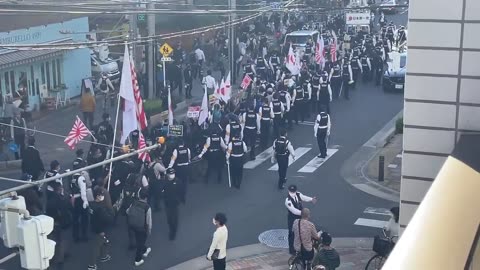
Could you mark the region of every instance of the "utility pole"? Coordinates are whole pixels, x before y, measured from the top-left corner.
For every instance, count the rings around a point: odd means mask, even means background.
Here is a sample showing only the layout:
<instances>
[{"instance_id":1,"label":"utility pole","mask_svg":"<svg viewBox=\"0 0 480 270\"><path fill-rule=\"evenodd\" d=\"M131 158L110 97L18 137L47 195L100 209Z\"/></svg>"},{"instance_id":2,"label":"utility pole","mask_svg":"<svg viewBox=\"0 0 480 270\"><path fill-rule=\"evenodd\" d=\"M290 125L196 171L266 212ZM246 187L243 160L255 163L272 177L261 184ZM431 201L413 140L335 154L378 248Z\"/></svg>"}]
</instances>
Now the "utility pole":
<instances>
[{"instance_id":1,"label":"utility pole","mask_svg":"<svg viewBox=\"0 0 480 270\"><path fill-rule=\"evenodd\" d=\"M236 0L229 0L229 8L231 11L229 18L230 25L229 30L228 40L229 42L229 52L230 66L231 82L234 83L236 79L235 68L236 63L235 54L236 39L235 34L235 26L233 25L233 21L236 20L237 15L236 12Z\"/></svg>"},{"instance_id":2,"label":"utility pole","mask_svg":"<svg viewBox=\"0 0 480 270\"><path fill-rule=\"evenodd\" d=\"M149 99L153 99L155 91L155 67L154 65L155 61L154 56L155 58L155 44L154 39L150 39L148 46L148 57L146 65L148 74L148 95ZM148 13L147 20L148 36L154 36L156 33L155 26L156 22L154 13ZM147 6L147 10L152 10L155 8L155 4L151 1Z\"/></svg>"},{"instance_id":3,"label":"utility pole","mask_svg":"<svg viewBox=\"0 0 480 270\"><path fill-rule=\"evenodd\" d=\"M137 16L137 15L138 14L130 14L129 17L130 35L129 39L132 41L134 41L138 36ZM131 47L133 52L135 53L136 51L136 44L137 43L133 42L130 47ZM134 58L135 64L137 67L137 62Z\"/></svg>"}]
</instances>

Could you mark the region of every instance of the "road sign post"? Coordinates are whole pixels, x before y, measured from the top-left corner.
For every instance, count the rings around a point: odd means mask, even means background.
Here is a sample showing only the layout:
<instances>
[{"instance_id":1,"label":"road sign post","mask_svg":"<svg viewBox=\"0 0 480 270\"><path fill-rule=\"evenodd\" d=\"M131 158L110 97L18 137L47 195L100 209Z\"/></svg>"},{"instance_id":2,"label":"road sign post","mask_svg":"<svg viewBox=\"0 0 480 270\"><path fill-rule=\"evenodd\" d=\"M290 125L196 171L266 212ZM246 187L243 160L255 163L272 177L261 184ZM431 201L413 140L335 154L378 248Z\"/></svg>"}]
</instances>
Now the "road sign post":
<instances>
[{"instance_id":1,"label":"road sign post","mask_svg":"<svg viewBox=\"0 0 480 270\"><path fill-rule=\"evenodd\" d=\"M166 89L166 67L165 63L169 61L171 61L173 60L169 57L173 51L173 49L168 43L164 43L160 48L159 51L163 56L161 60L162 61L163 73L163 79L164 89Z\"/></svg>"}]
</instances>

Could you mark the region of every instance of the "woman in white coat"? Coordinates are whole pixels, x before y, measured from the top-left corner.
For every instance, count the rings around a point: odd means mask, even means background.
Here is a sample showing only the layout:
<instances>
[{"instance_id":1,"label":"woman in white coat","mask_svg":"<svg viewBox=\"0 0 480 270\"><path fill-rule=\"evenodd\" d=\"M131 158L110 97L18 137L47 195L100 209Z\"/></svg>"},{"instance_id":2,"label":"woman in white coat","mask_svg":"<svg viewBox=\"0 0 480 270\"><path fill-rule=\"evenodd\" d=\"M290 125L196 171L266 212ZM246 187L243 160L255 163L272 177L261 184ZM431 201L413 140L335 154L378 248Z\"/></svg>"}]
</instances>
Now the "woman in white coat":
<instances>
[{"instance_id":1,"label":"woman in white coat","mask_svg":"<svg viewBox=\"0 0 480 270\"><path fill-rule=\"evenodd\" d=\"M207 259L213 261L213 266L214 270L226 270L226 246L228 238L228 230L225 224L226 224L227 219L224 213L217 213L213 219L213 223L217 228L213 235L213 239L207 254Z\"/></svg>"}]
</instances>

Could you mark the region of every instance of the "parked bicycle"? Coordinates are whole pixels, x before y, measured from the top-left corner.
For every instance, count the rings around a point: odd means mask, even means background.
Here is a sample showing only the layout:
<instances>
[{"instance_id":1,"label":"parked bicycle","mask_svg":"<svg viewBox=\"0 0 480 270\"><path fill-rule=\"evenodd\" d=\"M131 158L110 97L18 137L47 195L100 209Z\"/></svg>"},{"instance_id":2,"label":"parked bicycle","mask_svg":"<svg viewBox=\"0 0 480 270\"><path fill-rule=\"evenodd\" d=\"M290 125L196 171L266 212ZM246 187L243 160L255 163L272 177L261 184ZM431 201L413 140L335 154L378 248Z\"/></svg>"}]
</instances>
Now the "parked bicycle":
<instances>
[{"instance_id":1,"label":"parked bicycle","mask_svg":"<svg viewBox=\"0 0 480 270\"><path fill-rule=\"evenodd\" d=\"M395 244L394 238L395 239L399 238L396 236L388 237L385 229L382 229L383 237L379 236L375 236L373 246L373 250L376 254L372 257L371 257L366 266L364 270L380 270L383 266Z\"/></svg>"}]
</instances>

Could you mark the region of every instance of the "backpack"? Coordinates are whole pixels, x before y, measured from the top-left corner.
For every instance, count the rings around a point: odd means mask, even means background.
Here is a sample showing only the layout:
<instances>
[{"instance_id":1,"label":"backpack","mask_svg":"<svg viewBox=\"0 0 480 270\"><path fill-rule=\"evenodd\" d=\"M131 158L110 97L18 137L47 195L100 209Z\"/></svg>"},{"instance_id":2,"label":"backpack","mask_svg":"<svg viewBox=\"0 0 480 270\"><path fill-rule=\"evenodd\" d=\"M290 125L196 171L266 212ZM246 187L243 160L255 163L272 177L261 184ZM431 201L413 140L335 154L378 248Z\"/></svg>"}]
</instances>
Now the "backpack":
<instances>
[{"instance_id":1,"label":"backpack","mask_svg":"<svg viewBox=\"0 0 480 270\"><path fill-rule=\"evenodd\" d=\"M140 190L141 186L142 175L137 173L130 173L127 178L123 189L123 193L124 195L121 210L122 213L125 213L126 209L128 209L137 198L138 191Z\"/></svg>"},{"instance_id":2,"label":"backpack","mask_svg":"<svg viewBox=\"0 0 480 270\"><path fill-rule=\"evenodd\" d=\"M108 88L107 84L106 79L103 79L100 85L100 89L105 91L105 90L109 89Z\"/></svg>"},{"instance_id":3,"label":"backpack","mask_svg":"<svg viewBox=\"0 0 480 270\"><path fill-rule=\"evenodd\" d=\"M132 204L129 209L127 215L128 226L136 231L146 231L146 214L149 208L148 204L144 202L137 200L132 203Z\"/></svg>"}]
</instances>

